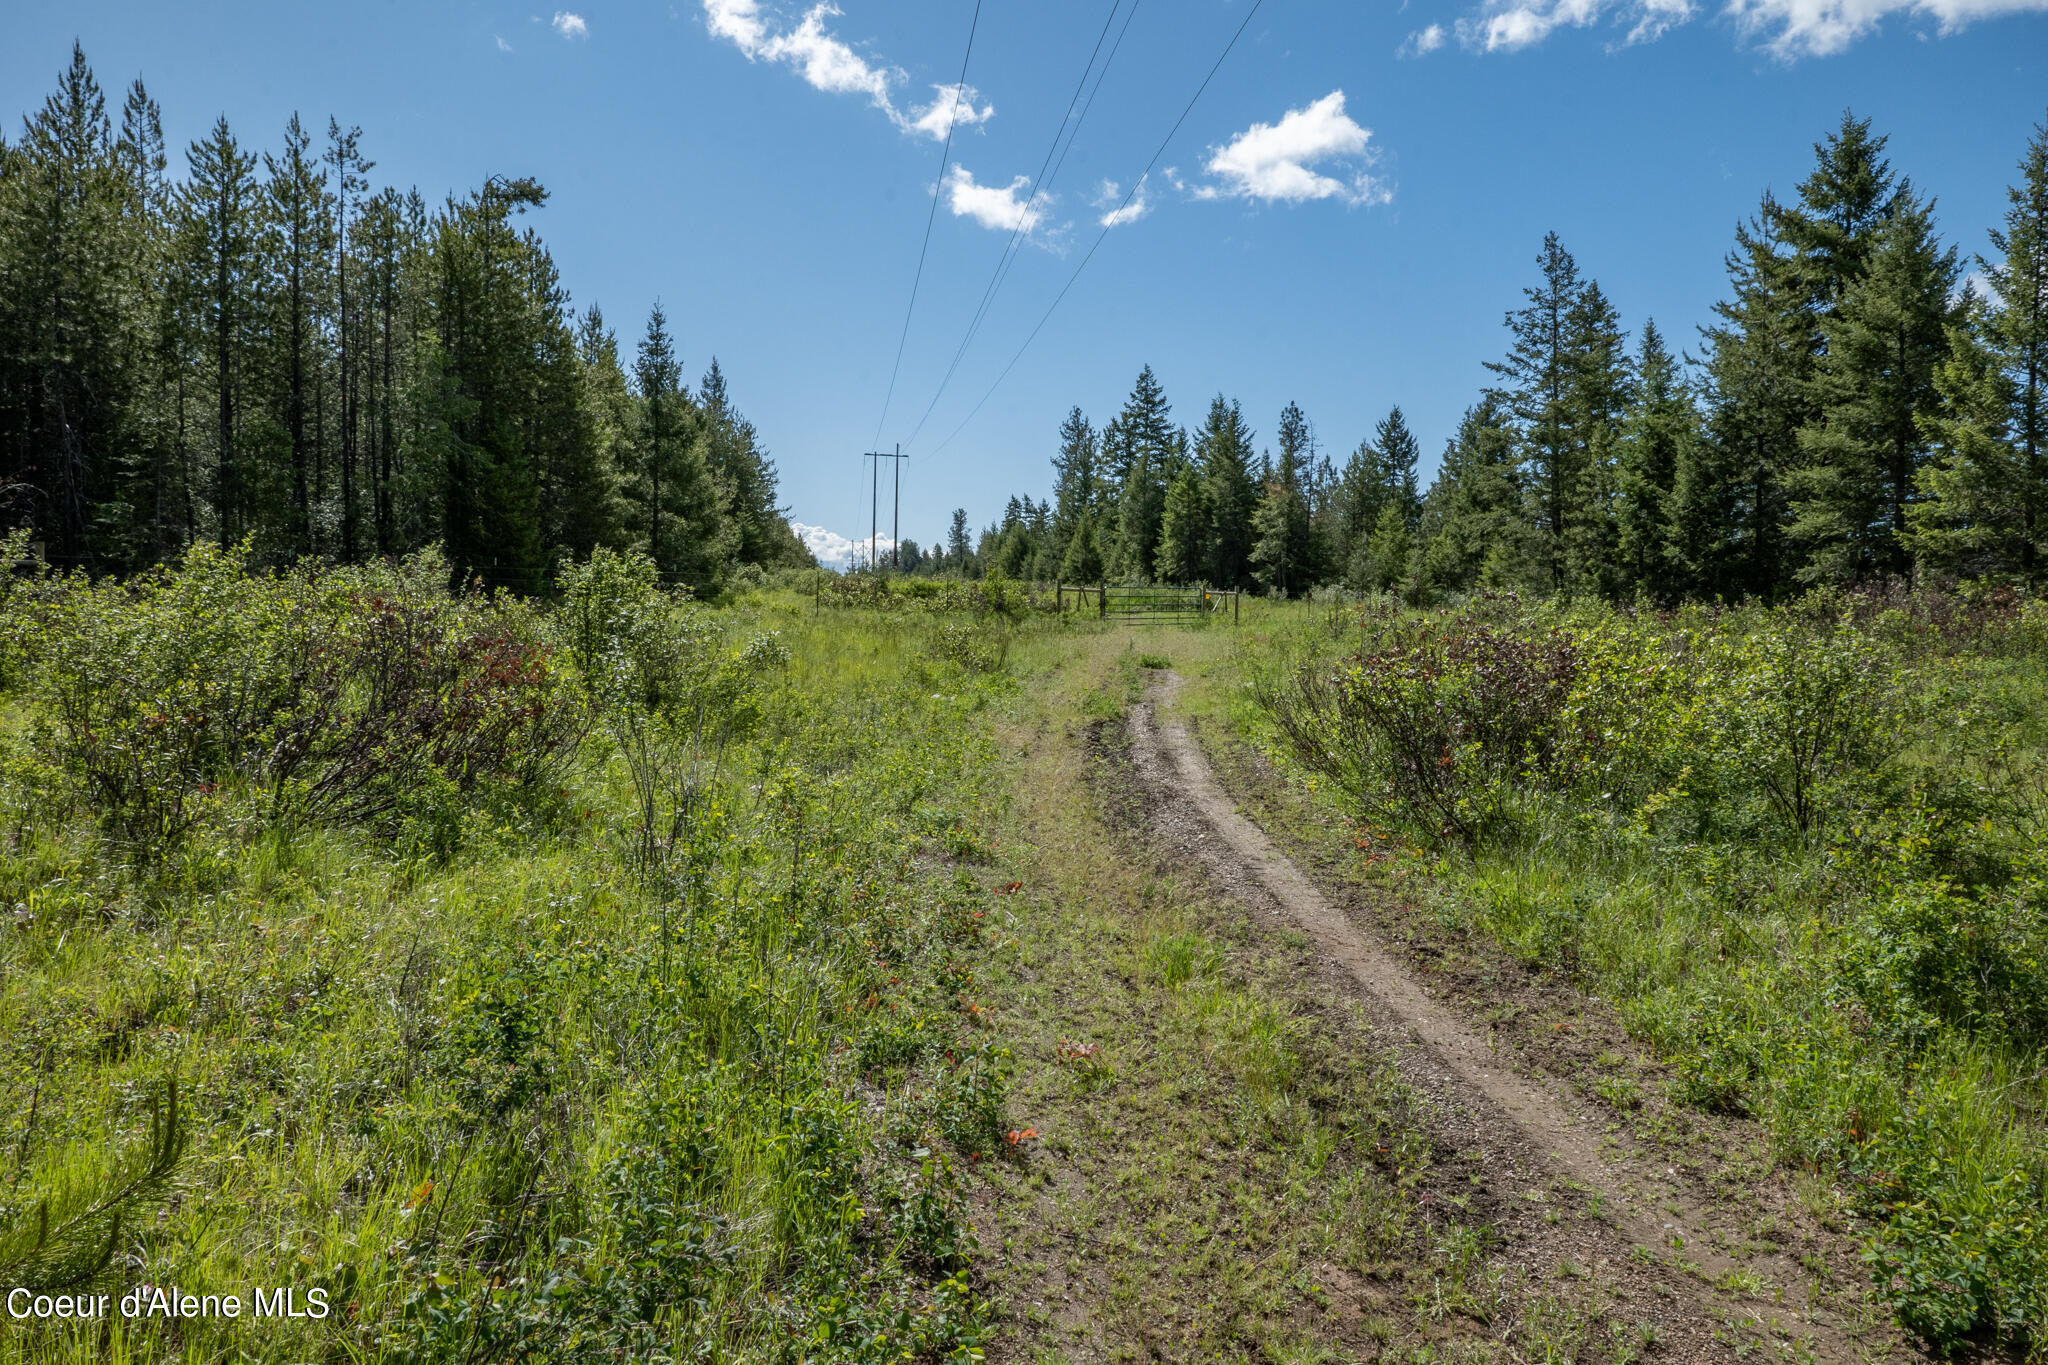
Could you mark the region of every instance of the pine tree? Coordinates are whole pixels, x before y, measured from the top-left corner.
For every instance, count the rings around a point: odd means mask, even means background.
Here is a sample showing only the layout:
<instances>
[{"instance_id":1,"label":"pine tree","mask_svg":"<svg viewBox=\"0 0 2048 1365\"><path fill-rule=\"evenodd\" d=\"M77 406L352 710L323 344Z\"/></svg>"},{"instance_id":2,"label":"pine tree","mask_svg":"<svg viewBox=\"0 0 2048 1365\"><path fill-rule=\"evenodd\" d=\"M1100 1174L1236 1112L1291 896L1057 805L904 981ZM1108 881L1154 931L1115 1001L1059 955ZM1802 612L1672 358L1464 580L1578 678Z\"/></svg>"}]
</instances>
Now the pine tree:
<instances>
[{"instance_id":1,"label":"pine tree","mask_svg":"<svg viewBox=\"0 0 2048 1365\"><path fill-rule=\"evenodd\" d=\"M1197 466L1192 461L1181 463L1166 491L1154 576L1161 582L1171 584L1194 584L1203 582L1213 557L1211 515L1203 480Z\"/></svg>"},{"instance_id":2,"label":"pine tree","mask_svg":"<svg viewBox=\"0 0 2048 1365\"><path fill-rule=\"evenodd\" d=\"M1734 297L1714 305L1719 323L1706 329L1708 394L1705 439L1679 454L1670 513L1669 548L1683 591L1696 596L1770 596L1785 577L1788 480L1798 461L1798 431L1813 415L1810 396L1817 357L1811 306L1779 228L1786 213L1767 195L1757 219L1738 228L1736 248L1726 257Z\"/></svg>"},{"instance_id":3,"label":"pine tree","mask_svg":"<svg viewBox=\"0 0 2048 1365\"><path fill-rule=\"evenodd\" d=\"M1059 448L1054 458L1054 505L1051 534L1063 550L1082 517L1099 507L1097 462L1098 454L1096 433L1080 408L1072 407L1059 429Z\"/></svg>"},{"instance_id":4,"label":"pine tree","mask_svg":"<svg viewBox=\"0 0 2048 1365\"><path fill-rule=\"evenodd\" d=\"M1279 428L1280 458L1272 468L1264 495L1253 517L1254 545L1251 557L1254 579L1267 593L1284 597L1297 595L1313 584L1307 508L1300 490L1300 461L1308 446L1307 424L1298 407L1292 403L1283 412Z\"/></svg>"},{"instance_id":5,"label":"pine tree","mask_svg":"<svg viewBox=\"0 0 2048 1365\"><path fill-rule=\"evenodd\" d=\"M249 503L240 444L246 370L257 320L257 251L254 212L259 190L254 177L256 157L241 150L222 116L206 141L193 144L188 152L189 174L180 201L180 292L206 339L214 410L212 499L216 534L223 547L234 542L248 530Z\"/></svg>"},{"instance_id":6,"label":"pine tree","mask_svg":"<svg viewBox=\"0 0 2048 1365\"><path fill-rule=\"evenodd\" d=\"M1613 596L1618 592L1616 515L1619 477L1618 463L1621 429L1631 400L1634 380L1618 315L1596 282L1588 280L1571 313L1569 339L1571 370L1568 403L1572 440L1577 449L1578 484L1566 539L1568 579L1575 589Z\"/></svg>"},{"instance_id":7,"label":"pine tree","mask_svg":"<svg viewBox=\"0 0 2048 1365\"><path fill-rule=\"evenodd\" d=\"M1109 566L1111 576L1128 581L1148 581L1154 565L1175 438L1167 400L1149 364L1142 369L1120 413L1105 430L1102 448L1105 468L1115 491L1117 532Z\"/></svg>"},{"instance_id":8,"label":"pine tree","mask_svg":"<svg viewBox=\"0 0 2048 1365\"><path fill-rule=\"evenodd\" d=\"M956 508L950 521L946 539L948 564L959 576L968 577L972 559L968 528L968 517L965 508Z\"/></svg>"},{"instance_id":9,"label":"pine tree","mask_svg":"<svg viewBox=\"0 0 2048 1365\"><path fill-rule=\"evenodd\" d=\"M1465 412L1455 435L1445 448L1437 476L1423 504L1423 573L1429 588L1463 592L1475 587L1520 588L1541 574L1535 529L1526 516L1526 500L1512 418L1501 398L1490 395Z\"/></svg>"},{"instance_id":10,"label":"pine tree","mask_svg":"<svg viewBox=\"0 0 2048 1365\"><path fill-rule=\"evenodd\" d=\"M333 237L332 202L318 156L309 155L312 140L295 112L286 123L283 156L262 156L268 178L263 187L261 248L265 266L264 299L272 340L270 414L286 441L290 488L286 497L258 495L256 502L266 521L277 520L278 552L290 559L317 551L313 515L316 496L313 384L322 363L320 316ZM253 465L248 472L269 484L268 460Z\"/></svg>"},{"instance_id":11,"label":"pine tree","mask_svg":"<svg viewBox=\"0 0 2048 1365\"><path fill-rule=\"evenodd\" d=\"M1369 437L1358 444L1339 472L1331 499L1330 528L1325 542L1330 563L1339 570L1345 584L1354 589L1364 589L1366 576L1365 548L1377 523L1386 496L1380 469L1380 454Z\"/></svg>"},{"instance_id":12,"label":"pine tree","mask_svg":"<svg viewBox=\"0 0 2048 1365\"><path fill-rule=\"evenodd\" d=\"M634 370L640 405L640 420L636 443L637 498L648 551L666 580L705 590L716 587L719 565L719 501L704 459L699 418L681 382L681 368L667 330L665 313L658 301L652 306Z\"/></svg>"},{"instance_id":13,"label":"pine tree","mask_svg":"<svg viewBox=\"0 0 2048 1365\"><path fill-rule=\"evenodd\" d=\"M1942 249L1935 236L1931 211L1903 190L1868 256L1863 274L1852 281L1824 325L1826 348L1818 373L1819 416L1798 434L1804 463L1794 476L1791 536L1806 549L1800 577L1807 581L1849 582L1873 573L1899 573L1908 567L1907 512L1928 447L1918 419L1936 413L1935 373L1945 357L1958 265L1954 248Z\"/></svg>"},{"instance_id":14,"label":"pine tree","mask_svg":"<svg viewBox=\"0 0 2048 1365\"><path fill-rule=\"evenodd\" d=\"M1534 519L1541 532L1548 587L1561 592L1572 586L1573 548L1578 530L1576 516L1584 499L1585 453L1576 431L1572 406L1574 373L1573 326L1585 287L1575 262L1554 233L1547 234L1537 263L1544 279L1539 287L1524 289L1527 305L1506 315L1514 344L1506 360L1487 364L1508 383L1499 396L1517 424L1527 488L1534 502Z\"/></svg>"},{"instance_id":15,"label":"pine tree","mask_svg":"<svg viewBox=\"0 0 2048 1365\"><path fill-rule=\"evenodd\" d=\"M529 415L522 420L523 443L529 453L538 495L538 528L549 566L564 558L586 559L597 545L622 542L618 472L609 458L603 413L586 384L590 376L552 257L538 250L528 258L526 290L533 307L533 349L527 365Z\"/></svg>"},{"instance_id":16,"label":"pine tree","mask_svg":"<svg viewBox=\"0 0 2048 1365\"><path fill-rule=\"evenodd\" d=\"M366 376L363 355L366 334L357 281L350 269L357 244L354 236L362 217L362 197L369 188L368 173L375 165L360 154L360 128L344 129L330 116L326 160L334 187L333 329L334 367L338 385L339 425L339 553L345 561L361 559L365 541L362 498L363 396Z\"/></svg>"},{"instance_id":17,"label":"pine tree","mask_svg":"<svg viewBox=\"0 0 2048 1365\"><path fill-rule=\"evenodd\" d=\"M618 547L628 542L627 525L638 505L628 494L627 481L641 477L635 444L637 415L619 353L616 336L607 325L601 308L593 304L579 317L576 327L576 361L579 374L579 403L586 435L574 469L566 471L552 498L560 503L555 509L553 542L574 559L585 559L597 546Z\"/></svg>"},{"instance_id":18,"label":"pine tree","mask_svg":"<svg viewBox=\"0 0 2048 1365\"><path fill-rule=\"evenodd\" d=\"M1774 225L1791 250L1794 272L1816 330L1815 343L1824 348L1823 319L1841 306L1853 284L1866 273L1881 227L1893 217L1910 193L1897 183L1883 153L1888 139L1872 134L1870 119L1858 120L1846 109L1838 129L1814 146L1816 168L1800 183L1797 207L1774 206Z\"/></svg>"},{"instance_id":19,"label":"pine tree","mask_svg":"<svg viewBox=\"0 0 2048 1365\"><path fill-rule=\"evenodd\" d=\"M1080 585L1102 584L1105 577L1105 569L1095 529L1096 513L1084 512L1075 527L1059 569L1058 577L1062 582Z\"/></svg>"},{"instance_id":20,"label":"pine tree","mask_svg":"<svg viewBox=\"0 0 2048 1365\"><path fill-rule=\"evenodd\" d=\"M542 430L534 399L541 386L536 364L548 341L544 330L565 324L559 315L560 299L550 275L541 276L548 288L533 288L544 251L532 233L515 234L510 217L546 203L547 191L531 180L494 178L469 198L451 202L435 223L433 259L435 297L433 311L441 381L432 425L438 429L443 493L442 536L455 571L523 592L537 591L545 582L547 553L542 534L535 440Z\"/></svg>"},{"instance_id":21,"label":"pine tree","mask_svg":"<svg viewBox=\"0 0 2048 1365\"><path fill-rule=\"evenodd\" d=\"M365 323L364 429L376 551L381 555L395 555L426 540L428 499L415 491L412 466L401 446L418 406L410 379L421 362L418 318L422 305L418 257L423 249L411 204L388 189L365 201L355 235L361 249Z\"/></svg>"},{"instance_id":22,"label":"pine tree","mask_svg":"<svg viewBox=\"0 0 2048 1365\"><path fill-rule=\"evenodd\" d=\"M714 356L699 388L709 467L725 493L725 514L737 537L737 560L764 566L802 562L791 555L797 543L776 503L779 480L775 465L761 448L756 428L732 404L723 372Z\"/></svg>"},{"instance_id":23,"label":"pine tree","mask_svg":"<svg viewBox=\"0 0 2048 1365\"><path fill-rule=\"evenodd\" d=\"M1698 416L1685 382L1653 321L1646 321L1639 344L1634 397L1622 426L1615 537L1620 589L1647 593L1660 600L1673 600L1680 593L1679 560L1673 548L1674 493L1680 468L1688 463L1697 435Z\"/></svg>"},{"instance_id":24,"label":"pine tree","mask_svg":"<svg viewBox=\"0 0 2048 1365\"><path fill-rule=\"evenodd\" d=\"M1111 576L1123 582L1149 582L1156 553L1165 499L1165 488L1157 456L1150 447L1139 445L1122 481L1121 494L1117 517L1118 534L1110 565Z\"/></svg>"},{"instance_id":25,"label":"pine tree","mask_svg":"<svg viewBox=\"0 0 2048 1365\"><path fill-rule=\"evenodd\" d=\"M1785 204L1766 194L1757 218L1738 229L1736 249L1727 259L1735 296L1716 307L1722 322L1706 331L1710 388L1708 435L1715 448L1697 447L1676 476L1673 551L1692 593L1771 595L1793 576L1826 576L1807 556L1829 536L1811 516L1806 529L1821 539L1799 544L1790 535L1795 487L1803 482L1808 502L1832 474L1804 472L1811 438L1828 400L1821 368L1829 345L1828 329L1871 258L1880 229L1895 213L1903 196L1883 155L1885 138L1873 135L1869 123L1845 112L1837 130L1815 146L1815 169L1800 183L1797 203Z\"/></svg>"},{"instance_id":26,"label":"pine tree","mask_svg":"<svg viewBox=\"0 0 2048 1365\"><path fill-rule=\"evenodd\" d=\"M114 150L125 195L121 239L128 249L130 325L123 330L138 349L128 367L132 391L124 402L131 441L117 474L121 487L110 498L99 519L108 533L104 548L131 570L172 556L195 535L183 388L191 356L168 285L171 262L171 190L161 111L139 79L130 85Z\"/></svg>"},{"instance_id":27,"label":"pine tree","mask_svg":"<svg viewBox=\"0 0 2048 1365\"><path fill-rule=\"evenodd\" d=\"M1363 586L1372 591L1388 591L1401 587L1410 577L1412 535L1408 520L1398 502L1389 499L1383 505L1376 525L1363 550Z\"/></svg>"},{"instance_id":28,"label":"pine tree","mask_svg":"<svg viewBox=\"0 0 2048 1365\"><path fill-rule=\"evenodd\" d=\"M1220 392L1214 399L1194 443L1204 508L1209 523L1208 558L1195 573L1180 580L1190 582L1202 578L1219 587L1240 588L1248 585L1252 535L1252 516L1259 500L1259 490L1252 477L1251 464L1254 436L1236 401L1227 402Z\"/></svg>"},{"instance_id":29,"label":"pine tree","mask_svg":"<svg viewBox=\"0 0 2048 1365\"><path fill-rule=\"evenodd\" d=\"M2020 165L2020 184L2009 188L2004 226L1989 235L1998 259L1976 258L1990 286L1990 298L1973 301L1949 336L1950 354L1933 376L1942 404L1937 412L1923 416L1923 426L1939 454L1918 476L1925 502L1908 509L1913 553L1923 564L1952 571L2015 577L2038 588L2048 567L2048 383L2048 126L2037 125Z\"/></svg>"},{"instance_id":30,"label":"pine tree","mask_svg":"<svg viewBox=\"0 0 2048 1365\"><path fill-rule=\"evenodd\" d=\"M118 472L133 458L127 401L145 345L136 328L145 316L132 294L135 245L126 208L135 196L116 149L102 91L76 45L59 89L27 123L21 143L6 155L0 190L0 433L7 453L0 477L10 495L33 489L28 505L47 538L49 556L59 562L94 563L102 546L101 507L116 492Z\"/></svg>"},{"instance_id":31,"label":"pine tree","mask_svg":"<svg viewBox=\"0 0 2048 1365\"><path fill-rule=\"evenodd\" d=\"M1151 367L1147 365L1142 368L1119 416L1119 421L1130 453L1142 451L1150 455L1155 468L1160 465L1172 445L1171 407ZM1121 481L1129 473L1127 466L1111 472Z\"/></svg>"},{"instance_id":32,"label":"pine tree","mask_svg":"<svg viewBox=\"0 0 2048 1365\"><path fill-rule=\"evenodd\" d=\"M1397 404L1376 427L1372 448L1377 456L1375 472L1380 495L1376 501L1396 506L1404 526L1411 530L1418 524L1421 508L1418 478L1420 447ZM1374 525L1380 519L1375 514Z\"/></svg>"},{"instance_id":33,"label":"pine tree","mask_svg":"<svg viewBox=\"0 0 2048 1365\"><path fill-rule=\"evenodd\" d=\"M159 110L139 81L129 89L116 132L97 81L76 45L69 68L15 145L0 136L0 520L33 525L54 562L120 571L166 558L201 536L250 541L272 563L315 552L348 560L443 542L457 570L525 591L543 586L548 556L621 541L618 461L639 424L611 342L578 337L555 264L535 233L512 220L547 197L533 181L497 179L431 215L418 192L372 191L357 132L331 119L323 152L295 117L268 156L245 151L222 120L188 150L182 182L171 181ZM702 586L735 558L811 562L774 503L774 468L715 380L706 440L683 463L712 494L710 515L664 502L660 515L692 526L680 542L701 559L680 576Z\"/></svg>"}]
</instances>

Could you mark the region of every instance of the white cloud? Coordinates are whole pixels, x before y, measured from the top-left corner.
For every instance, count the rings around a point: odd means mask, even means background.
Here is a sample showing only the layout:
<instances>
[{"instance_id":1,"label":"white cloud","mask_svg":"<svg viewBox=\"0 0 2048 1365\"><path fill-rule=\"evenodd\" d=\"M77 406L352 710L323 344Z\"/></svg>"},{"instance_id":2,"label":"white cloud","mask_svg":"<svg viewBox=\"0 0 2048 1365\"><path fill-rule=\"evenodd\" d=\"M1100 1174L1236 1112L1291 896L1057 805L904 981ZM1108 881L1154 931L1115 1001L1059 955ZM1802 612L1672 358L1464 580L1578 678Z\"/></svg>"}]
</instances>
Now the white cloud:
<instances>
[{"instance_id":1,"label":"white cloud","mask_svg":"<svg viewBox=\"0 0 2048 1365\"><path fill-rule=\"evenodd\" d=\"M501 36L494 35L497 49L500 53L509 53L513 51L512 46Z\"/></svg>"},{"instance_id":2,"label":"white cloud","mask_svg":"<svg viewBox=\"0 0 2048 1365\"><path fill-rule=\"evenodd\" d=\"M1980 271L1971 271L1955 287L1953 301L1958 301L1967 293L1972 293L1976 298L1996 303L1999 298L1997 291L1988 277Z\"/></svg>"},{"instance_id":3,"label":"white cloud","mask_svg":"<svg viewBox=\"0 0 2048 1365\"><path fill-rule=\"evenodd\" d=\"M1837 54L1855 40L1875 30L1884 18L1900 13L1935 22L1942 35L1953 33L1975 21L2021 13L2048 11L2048 0L1728 0L1726 12L1745 36L1760 40L1780 58Z\"/></svg>"},{"instance_id":4,"label":"white cloud","mask_svg":"<svg viewBox=\"0 0 2048 1365\"><path fill-rule=\"evenodd\" d=\"M1117 182L1105 179L1101 182L1098 193L1093 202L1094 206L1105 211L1099 219L1099 225L1104 228L1113 228L1138 221L1149 213L1151 206L1145 182L1141 181L1126 205L1121 187Z\"/></svg>"},{"instance_id":5,"label":"white cloud","mask_svg":"<svg viewBox=\"0 0 2048 1365\"><path fill-rule=\"evenodd\" d=\"M814 88L826 93L861 95L902 131L940 141L952 127L979 125L994 115L993 105L977 105L978 93L972 86L936 86L932 103L905 111L898 108L890 92L907 77L897 68L874 63L827 29L826 20L842 12L828 0L813 5L793 28L763 10L759 0L701 0L707 25L713 35L731 42L750 60L787 65Z\"/></svg>"},{"instance_id":6,"label":"white cloud","mask_svg":"<svg viewBox=\"0 0 2048 1365\"><path fill-rule=\"evenodd\" d=\"M1019 175L1006 186L980 185L963 165L956 163L948 169L944 183L947 206L955 216L969 217L985 228L1003 231L1022 230L1028 237L1044 222L1050 197L1030 195L1030 177Z\"/></svg>"},{"instance_id":7,"label":"white cloud","mask_svg":"<svg viewBox=\"0 0 2048 1365\"><path fill-rule=\"evenodd\" d=\"M943 140L952 128L979 125L987 122L995 113L992 104L975 105L979 93L973 86L962 84L955 86L933 85L935 96L930 104L921 109L914 110L906 123L898 122L908 130L936 141Z\"/></svg>"},{"instance_id":8,"label":"white cloud","mask_svg":"<svg viewBox=\"0 0 2048 1365\"><path fill-rule=\"evenodd\" d=\"M1400 50L1399 56L1425 56L1440 49L1446 42L1448 35L1443 25L1434 23L1410 35Z\"/></svg>"},{"instance_id":9,"label":"white cloud","mask_svg":"<svg viewBox=\"0 0 2048 1365\"><path fill-rule=\"evenodd\" d=\"M553 16L551 26L566 39L580 39L588 37L588 27L584 18L574 12L558 11Z\"/></svg>"},{"instance_id":10,"label":"white cloud","mask_svg":"<svg viewBox=\"0 0 2048 1365\"><path fill-rule=\"evenodd\" d=\"M1625 6L1630 9L1644 9L1670 0L1492 0L1479 17L1458 20L1456 28L1463 44L1489 52L1517 50L1541 42L1560 27L1584 27L1598 20L1604 13ZM1688 0L1676 0L1682 6Z\"/></svg>"},{"instance_id":11,"label":"white cloud","mask_svg":"<svg viewBox=\"0 0 2048 1365\"><path fill-rule=\"evenodd\" d=\"M867 566L871 542L865 537L850 539L824 527L791 521L791 528L823 566L844 570L851 568L856 562L863 567ZM878 537L874 543L877 556L886 559L896 544L890 537Z\"/></svg>"},{"instance_id":12,"label":"white cloud","mask_svg":"<svg viewBox=\"0 0 2048 1365\"><path fill-rule=\"evenodd\" d=\"M1725 0L1721 10L1744 40L1757 43L1782 59L1833 55L1876 30L1888 18L1899 16L1932 22L1943 36L1983 19L2048 10L2048 0ZM1455 33L1465 47L1486 52L1515 51L1540 43L1560 28L1585 28L1600 24L1625 30L1619 45L1652 41L1696 17L1700 8L1691 0L1489 0L1475 13L1456 22ZM1420 33L1410 40L1415 52L1426 51Z\"/></svg>"},{"instance_id":13,"label":"white cloud","mask_svg":"<svg viewBox=\"0 0 2048 1365\"><path fill-rule=\"evenodd\" d=\"M1353 204L1385 203L1392 196L1382 183L1358 169L1343 179L1316 169L1321 162L1366 161L1371 133L1345 114L1345 95L1339 89L1301 109L1289 110L1277 124L1256 123L1213 152L1204 169L1219 182L1195 187L1194 196L1205 200L1227 197L1295 203L1332 198Z\"/></svg>"},{"instance_id":14,"label":"white cloud","mask_svg":"<svg viewBox=\"0 0 2048 1365\"><path fill-rule=\"evenodd\" d=\"M1662 36L1667 30L1692 19L1694 11L1691 0L1637 0L1635 21L1625 39L1625 45L1653 41Z\"/></svg>"}]
</instances>

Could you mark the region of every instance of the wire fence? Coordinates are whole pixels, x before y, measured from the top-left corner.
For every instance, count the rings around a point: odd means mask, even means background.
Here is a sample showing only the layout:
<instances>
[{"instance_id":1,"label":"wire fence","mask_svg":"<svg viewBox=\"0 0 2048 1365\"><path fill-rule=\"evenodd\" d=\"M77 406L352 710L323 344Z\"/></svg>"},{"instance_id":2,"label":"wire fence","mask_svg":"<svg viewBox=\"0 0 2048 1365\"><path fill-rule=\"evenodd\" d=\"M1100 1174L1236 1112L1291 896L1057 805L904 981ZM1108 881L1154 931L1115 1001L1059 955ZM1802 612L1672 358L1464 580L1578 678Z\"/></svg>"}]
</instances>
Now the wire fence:
<instances>
[{"instance_id":1,"label":"wire fence","mask_svg":"<svg viewBox=\"0 0 2048 1365\"><path fill-rule=\"evenodd\" d=\"M1216 619L1227 611L1233 623L1238 621L1242 592L1201 587L1147 586L1117 586L1089 587L1058 584L1055 597L1060 611L1067 611L1067 598L1072 594L1074 611L1086 611L1091 604L1099 618L1138 624L1184 624Z\"/></svg>"}]
</instances>

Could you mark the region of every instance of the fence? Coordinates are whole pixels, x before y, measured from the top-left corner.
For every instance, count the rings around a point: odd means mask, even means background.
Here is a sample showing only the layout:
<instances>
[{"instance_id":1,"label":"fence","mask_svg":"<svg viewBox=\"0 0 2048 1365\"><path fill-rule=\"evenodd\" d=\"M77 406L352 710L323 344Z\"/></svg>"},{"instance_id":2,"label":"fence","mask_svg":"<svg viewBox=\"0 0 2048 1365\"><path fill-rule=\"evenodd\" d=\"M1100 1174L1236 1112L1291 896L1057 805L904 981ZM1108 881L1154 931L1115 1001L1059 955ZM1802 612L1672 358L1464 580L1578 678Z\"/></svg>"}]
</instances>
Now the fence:
<instances>
[{"instance_id":1,"label":"fence","mask_svg":"<svg viewBox=\"0 0 2048 1365\"><path fill-rule=\"evenodd\" d=\"M1058 585L1057 604L1063 612L1068 594L1075 596L1075 611L1085 610L1091 597L1098 617L1140 624L1183 624L1203 621L1228 610L1234 624L1238 619L1241 593L1234 590L1215 590L1202 587L1088 587Z\"/></svg>"}]
</instances>

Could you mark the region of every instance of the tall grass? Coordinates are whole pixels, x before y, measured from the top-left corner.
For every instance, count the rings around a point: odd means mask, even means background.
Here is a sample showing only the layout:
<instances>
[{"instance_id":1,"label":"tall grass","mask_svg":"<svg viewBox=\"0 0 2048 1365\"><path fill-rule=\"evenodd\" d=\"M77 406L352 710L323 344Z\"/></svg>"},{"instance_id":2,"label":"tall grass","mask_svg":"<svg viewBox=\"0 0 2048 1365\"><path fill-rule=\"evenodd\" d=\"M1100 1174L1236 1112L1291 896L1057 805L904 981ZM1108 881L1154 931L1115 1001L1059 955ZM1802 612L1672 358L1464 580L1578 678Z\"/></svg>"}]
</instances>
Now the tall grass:
<instances>
[{"instance_id":1,"label":"tall grass","mask_svg":"<svg viewBox=\"0 0 2048 1365\"><path fill-rule=\"evenodd\" d=\"M448 591L441 566L264 574L210 551L135 588L58 578L12 585L0 681L0 1271L35 1280L38 1209L59 1224L112 1195L149 1146L152 1105L177 1078L185 1141L168 1184L129 1191L91 1277L115 1294L142 1282L243 1298L243 1318L0 1324L0 1356L20 1359L711 1360L971 1358L985 1332L952 1162L989 1157L1004 1107L1004 1073L954 986L981 945L980 859L992 834L994 757L973 717L1001 690L1002 621L952 623L767 593L717 612L665 594L633 560L600 560L556 608ZM246 1309L255 1288L326 1292L327 1319L253 1320Z\"/></svg>"},{"instance_id":2,"label":"tall grass","mask_svg":"<svg viewBox=\"0 0 2048 1365\"><path fill-rule=\"evenodd\" d=\"M1866 1260L1902 1322L1932 1343L2048 1341L2048 869L2042 858L2048 667L2038 604L1818 595L1783 608L1652 613L1487 600L1437 614L1369 607L1347 633L1300 632L1295 663L1263 667L1252 718L1286 760L1321 783L1385 847L1434 849L1443 913L1527 959L1575 975L1616 1002L1631 1028L1669 1062L1679 1098L1705 1108L1754 1115L1785 1162L1831 1173L1867 1218Z\"/></svg>"}]
</instances>

